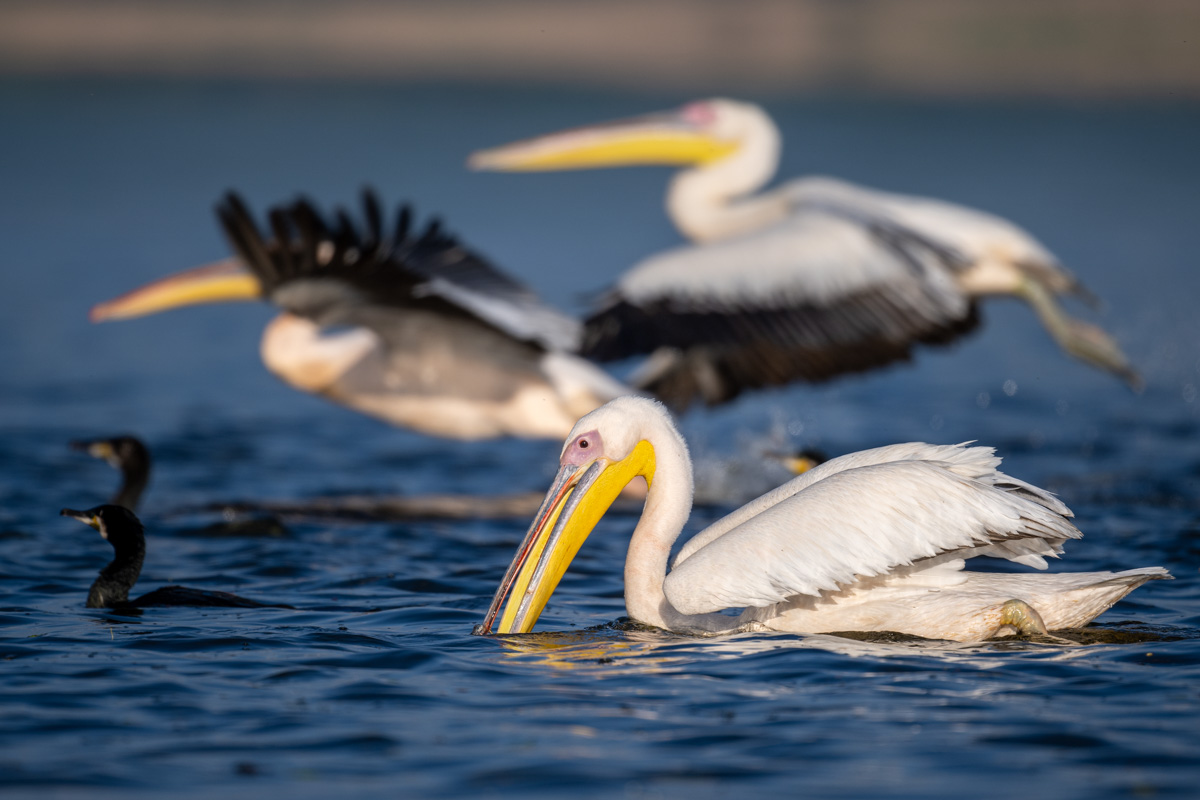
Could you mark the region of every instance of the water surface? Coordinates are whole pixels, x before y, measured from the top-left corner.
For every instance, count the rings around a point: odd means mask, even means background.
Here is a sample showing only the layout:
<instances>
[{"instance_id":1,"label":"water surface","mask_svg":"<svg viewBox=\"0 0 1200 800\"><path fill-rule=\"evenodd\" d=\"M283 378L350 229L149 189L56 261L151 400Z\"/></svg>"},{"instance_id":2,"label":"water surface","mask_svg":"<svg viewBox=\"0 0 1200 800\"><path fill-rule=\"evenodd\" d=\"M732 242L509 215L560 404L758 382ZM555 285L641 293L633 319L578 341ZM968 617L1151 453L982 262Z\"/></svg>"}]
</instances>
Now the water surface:
<instances>
[{"instance_id":1,"label":"water surface","mask_svg":"<svg viewBox=\"0 0 1200 800\"><path fill-rule=\"evenodd\" d=\"M528 520L374 522L285 518L285 535L215 535L202 529L220 516L178 510L243 499L298 500L337 493L494 493L543 489L552 474L558 444L541 442L450 443L392 429L282 387L257 362L257 338L271 310L255 305L197 308L125 323L89 326L87 307L157 276L226 254L210 210L222 191L237 187L257 206L305 192L322 202L347 201L368 181L391 200L410 199L571 312L639 257L678 241L660 208L666 172L652 169L557 175L470 175L461 166L469 150L567 125L661 108L688 98L553 91L523 92L367 84L2 81L0 216L3 225L0 412L0 781L13 794L57 796L409 796L728 797L732 792L839 797L1192 797L1200 777L1200 465L1197 194L1197 107L764 99L786 132L785 171L835 174L890 189L931 194L990 209L1031 228L1108 303L1100 317L1147 376L1142 396L1060 354L1026 308L1010 300L987 304L983 331L950 349L920 353L916 363L822 387L770 390L682 421L705 468L783 443L838 452L911 439L994 444L1012 473L1061 493L1086 534L1053 569L1086 570L1165 565L1178 579L1145 586L1098 620L1109 642L1074 648L1020 641L974 645L752 634L700 641L624 623L620 565L632 517L606 518L580 554L532 636L496 640L471 636ZM88 507L110 494L116 475L66 447L68 439L130 431L146 438L157 463L142 513L151 538L140 590L175 582L294 605L298 610L153 609L134 617L83 608L86 588L111 551L90 529L56 516L60 506ZM696 527L720 512L699 510Z\"/></svg>"}]
</instances>

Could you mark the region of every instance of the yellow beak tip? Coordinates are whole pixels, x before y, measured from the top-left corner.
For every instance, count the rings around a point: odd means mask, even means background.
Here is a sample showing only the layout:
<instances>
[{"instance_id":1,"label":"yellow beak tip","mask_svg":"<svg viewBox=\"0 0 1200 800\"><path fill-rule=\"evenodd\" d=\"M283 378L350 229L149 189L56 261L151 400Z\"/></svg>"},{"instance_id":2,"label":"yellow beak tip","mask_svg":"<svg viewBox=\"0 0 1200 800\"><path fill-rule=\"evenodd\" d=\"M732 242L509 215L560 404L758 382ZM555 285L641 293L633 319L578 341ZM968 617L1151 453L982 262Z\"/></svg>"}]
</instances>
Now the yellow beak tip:
<instances>
[{"instance_id":1,"label":"yellow beak tip","mask_svg":"<svg viewBox=\"0 0 1200 800\"><path fill-rule=\"evenodd\" d=\"M88 313L88 320L93 323L98 323L120 318L119 313L115 313L110 307L109 303L101 303L92 307Z\"/></svg>"}]
</instances>

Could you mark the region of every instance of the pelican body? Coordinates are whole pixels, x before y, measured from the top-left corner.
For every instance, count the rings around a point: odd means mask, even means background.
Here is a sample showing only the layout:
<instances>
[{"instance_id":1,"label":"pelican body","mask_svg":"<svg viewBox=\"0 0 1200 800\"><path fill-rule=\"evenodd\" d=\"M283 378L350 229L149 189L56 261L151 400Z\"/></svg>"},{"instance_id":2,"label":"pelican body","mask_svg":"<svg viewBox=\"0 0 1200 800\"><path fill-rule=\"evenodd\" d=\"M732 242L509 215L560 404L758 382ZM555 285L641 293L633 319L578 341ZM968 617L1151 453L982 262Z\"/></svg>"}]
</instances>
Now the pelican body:
<instances>
[{"instance_id":1,"label":"pelican body","mask_svg":"<svg viewBox=\"0 0 1200 800\"><path fill-rule=\"evenodd\" d=\"M757 106L724 98L695 102L674 111L551 134L472 154L469 165L484 170L528 171L652 164L682 166L669 183L666 206L673 223L693 244L649 257L624 274L586 323L582 354L600 361L654 352L639 382L677 409L698 397L713 405L745 390L799 379L817 381L910 358L914 343L945 344L976 328L979 298L1011 294L1029 302L1049 332L1067 352L1140 388L1141 381L1116 343L1100 328L1067 316L1054 299L1063 292L1091 296L1048 250L1018 226L988 213L934 199L883 192L827 177L805 177L764 192L778 165L782 137L771 118Z\"/></svg>"},{"instance_id":2,"label":"pelican body","mask_svg":"<svg viewBox=\"0 0 1200 800\"><path fill-rule=\"evenodd\" d=\"M668 556L691 511L692 470L687 448L663 405L647 398L623 396L581 418L565 442L557 475L476 633L522 633L530 631L580 546L625 484L639 475L649 483L644 509L631 537L624 569L626 609L634 620L671 631L704 635L758 628L789 632L894 631L932 639L978 641L1012 630L1030 632L1083 626L1146 580L1171 577L1160 566L1113 573L1000 574L965 571L965 560L980 556L998 557L1044 570L1066 541L1080 537L1070 510L1050 493L998 471L1000 461L990 448L909 443L858 452L827 461L714 523L684 544L667 575ZM735 617L721 612L726 609L744 609Z\"/></svg>"},{"instance_id":3,"label":"pelican body","mask_svg":"<svg viewBox=\"0 0 1200 800\"><path fill-rule=\"evenodd\" d=\"M561 438L581 414L628 390L600 369L573 354L579 340L579 323L542 304L531 291L440 230L437 221L414 233L408 208L401 209L394 226L386 230L378 199L370 191L364 192L361 230L340 208L329 222L305 199L269 211L270 233L265 236L242 200L231 192L217 208L221 224L237 256L159 281L93 308L93 321L139 316L183 305L234 300L266 299L285 310L267 326L259 349L269 370L294 387L397 425L437 436L469 440L506 436Z\"/></svg>"}]
</instances>

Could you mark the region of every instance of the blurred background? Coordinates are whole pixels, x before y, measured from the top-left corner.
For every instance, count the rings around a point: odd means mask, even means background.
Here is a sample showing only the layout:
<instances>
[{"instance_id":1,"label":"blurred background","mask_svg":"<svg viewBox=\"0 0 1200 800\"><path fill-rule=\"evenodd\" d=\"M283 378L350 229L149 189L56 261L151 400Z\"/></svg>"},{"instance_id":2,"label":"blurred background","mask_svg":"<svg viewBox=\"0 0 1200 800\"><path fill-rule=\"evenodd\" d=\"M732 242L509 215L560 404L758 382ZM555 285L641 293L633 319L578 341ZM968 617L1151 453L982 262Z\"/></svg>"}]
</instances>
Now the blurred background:
<instances>
[{"instance_id":1,"label":"blurred background","mask_svg":"<svg viewBox=\"0 0 1200 800\"><path fill-rule=\"evenodd\" d=\"M7 430L40 437L133 428L152 438L210 425L317 425L337 442L388 428L284 387L258 363L257 340L272 311L262 305L193 308L127 322L90 325L89 306L182 268L227 255L211 209L225 190L238 188L258 210L305 192L323 206L355 202L360 187L373 184L389 202L411 201L557 305L575 314L636 260L681 241L662 209L667 170L645 169L530 175L475 174L463 167L471 150L570 126L665 108L720 93L764 104L783 130L785 150L779 178L827 173L886 190L931 195L997 213L1029 229L1108 302L1100 317L1149 380L1143 396L1061 354L1023 304L987 302L983 330L952 348L922 351L913 363L815 388L795 386L749 395L729 409L695 415L690 426L779 419L793 433L849 446L912 438L1095 442L1113 420L1196 420L1200 327L1196 320L1200 104L1200 6L1187 0L998 0L991 2L832 0L513 2L50 1L0 3L0 168L2 421ZM1010 430L1002 422L1006 407L1017 410ZM410 434L388 432L389 447Z\"/></svg>"},{"instance_id":2,"label":"blurred background","mask_svg":"<svg viewBox=\"0 0 1200 800\"><path fill-rule=\"evenodd\" d=\"M1200 89L1199 7L1187 0L911 0L902 4L878 0L669 0L648 4L633 0L551 1L343 2L333 4L300 0L226 0L10 2L0 7L0 64L9 74L126 75L323 78L370 78L406 82L449 81L485 85L581 86L632 91L795 93L848 90L913 94L1120 98L1153 96L1195 98Z\"/></svg>"}]
</instances>

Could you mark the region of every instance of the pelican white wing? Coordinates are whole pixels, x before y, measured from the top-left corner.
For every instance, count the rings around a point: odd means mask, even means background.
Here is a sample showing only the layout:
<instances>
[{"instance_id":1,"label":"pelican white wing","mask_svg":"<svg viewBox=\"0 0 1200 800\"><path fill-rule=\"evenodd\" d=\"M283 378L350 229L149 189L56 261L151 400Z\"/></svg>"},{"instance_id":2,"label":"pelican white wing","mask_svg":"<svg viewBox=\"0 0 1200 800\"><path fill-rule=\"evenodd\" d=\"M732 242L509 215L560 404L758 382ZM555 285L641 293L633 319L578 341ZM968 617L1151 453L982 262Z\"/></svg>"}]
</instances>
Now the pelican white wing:
<instances>
[{"instance_id":1,"label":"pelican white wing","mask_svg":"<svg viewBox=\"0 0 1200 800\"><path fill-rule=\"evenodd\" d=\"M1026 493L1064 517L1074 516L1068 507L1049 493L998 471L1001 460L991 447L971 446L969 442L955 445L938 445L919 442L910 442L879 447L855 452L829 460L807 471L731 513L701 531L684 544L673 565L678 566L693 553L735 527L760 514L768 508L791 497L815 483L840 472L861 467L904 461L924 461L933 462L962 477L989 482Z\"/></svg>"},{"instance_id":2,"label":"pelican white wing","mask_svg":"<svg viewBox=\"0 0 1200 800\"><path fill-rule=\"evenodd\" d=\"M782 189L792 207L799 209L807 207L827 207L847 215L861 217L867 225L873 219L888 220L922 235L935 238L945 247L953 247L959 251L964 262L988 256L1005 258L1017 262L1038 262L1061 269L1056 258L1030 234L1011 222L988 212L933 198L890 192L864 187L826 176L812 176L789 181Z\"/></svg>"},{"instance_id":3,"label":"pelican white wing","mask_svg":"<svg viewBox=\"0 0 1200 800\"><path fill-rule=\"evenodd\" d=\"M679 357L645 378L645 387L680 407L696 392L711 404L727 400L744 390L798 379L821 380L847 371L862 370L908 358L915 342L945 342L977 325L974 302L959 287L954 274L965 264L955 248L881 215L869 216L866 209L847 209L826 200L799 206L791 216L756 234L677 248L642 262L622 278L604 306L587 320L583 353L599 359L619 358L669 347L679 351Z\"/></svg>"},{"instance_id":4,"label":"pelican white wing","mask_svg":"<svg viewBox=\"0 0 1200 800\"><path fill-rule=\"evenodd\" d=\"M864 578L882 576L935 557L959 559L980 555L997 556L1044 568L1044 556L1057 556L1064 541L1081 536L1063 505L1049 494L992 469L986 475L964 475L992 456L986 448L959 449L981 459L958 465L916 459L838 468L831 469L794 487L782 497L767 495L732 522L717 522L715 535L705 530L682 551L663 588L670 603L685 614L708 613L730 607L762 607L798 595L817 596L842 589Z\"/></svg>"}]
</instances>

